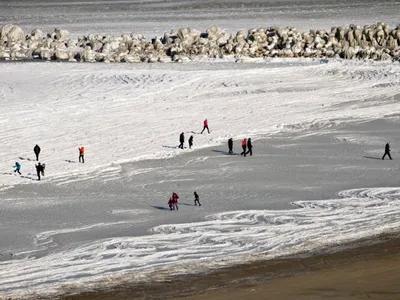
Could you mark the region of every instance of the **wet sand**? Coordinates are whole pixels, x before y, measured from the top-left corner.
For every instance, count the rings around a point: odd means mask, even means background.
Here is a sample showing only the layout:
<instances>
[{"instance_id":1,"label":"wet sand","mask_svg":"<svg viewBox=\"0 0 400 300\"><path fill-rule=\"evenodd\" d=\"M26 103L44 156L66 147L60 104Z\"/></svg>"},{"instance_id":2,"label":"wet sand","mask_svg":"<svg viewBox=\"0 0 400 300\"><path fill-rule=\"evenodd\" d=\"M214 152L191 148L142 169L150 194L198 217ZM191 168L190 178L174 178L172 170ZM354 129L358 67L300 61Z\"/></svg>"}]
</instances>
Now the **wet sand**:
<instances>
[{"instance_id":1,"label":"wet sand","mask_svg":"<svg viewBox=\"0 0 400 300\"><path fill-rule=\"evenodd\" d=\"M271 261L265 261L223 269L211 274L207 274L174 278L165 282L142 284L127 284L117 287L112 290L94 291L77 295L65 296L61 298L65 300L112 299L176 299L197 300L248 299L294 299L298 300L307 299L317 300L322 299L400 299L400 233L361 241L347 245L341 249L327 249L327 253L308 257L298 258L289 258Z\"/></svg>"}]
</instances>

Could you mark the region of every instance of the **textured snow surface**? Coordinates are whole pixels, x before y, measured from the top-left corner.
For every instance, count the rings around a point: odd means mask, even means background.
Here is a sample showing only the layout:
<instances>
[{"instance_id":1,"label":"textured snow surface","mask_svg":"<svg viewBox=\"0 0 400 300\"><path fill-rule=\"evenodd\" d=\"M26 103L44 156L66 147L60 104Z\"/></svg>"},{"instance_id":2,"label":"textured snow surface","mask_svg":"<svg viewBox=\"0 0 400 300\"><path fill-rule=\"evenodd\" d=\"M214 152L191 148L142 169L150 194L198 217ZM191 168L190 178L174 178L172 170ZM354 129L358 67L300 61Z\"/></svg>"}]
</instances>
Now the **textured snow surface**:
<instances>
[{"instance_id":1,"label":"textured snow surface","mask_svg":"<svg viewBox=\"0 0 400 300\"><path fill-rule=\"evenodd\" d=\"M151 230L153 234L148 236L116 238L101 240L69 249L37 259L24 259L0 263L1 295L22 296L37 291L55 293L61 285L64 290L88 287L90 282L95 286L94 281L104 286L120 280L152 280L162 278L169 275L198 272L242 262L260 259L270 259L284 255L307 251L315 251L367 236L397 230L400 225L400 188L374 188L349 190L339 193L344 198L321 201L299 201L292 203L297 209L276 211L268 210L232 211L208 216L203 222L156 226ZM46 232L39 237L42 243L51 241L51 236L57 232Z\"/></svg>"},{"instance_id":2,"label":"textured snow surface","mask_svg":"<svg viewBox=\"0 0 400 300\"><path fill-rule=\"evenodd\" d=\"M230 137L258 136L288 130L301 130L309 128L328 128L333 124L356 119L368 119L400 114L400 107L397 103L399 95L400 64L364 62L281 60L280 63L245 63L239 64L217 63L150 65L116 65L92 64L35 63L3 64L0 73L1 129L0 136L0 152L3 162L0 167L0 190L18 183L31 183L32 179L36 179L33 146L38 143L42 149L40 160L46 164L46 180L60 185L83 179L87 180L101 176L115 178L120 176L119 164L143 159L171 157L183 151L174 148L179 145L179 134L184 131L187 139L194 133L196 149L224 142ZM11 172L15 161L21 162L23 176L15 178ZM208 118L212 134L199 135L205 118ZM86 164L78 164L78 147L84 145Z\"/></svg>"}]
</instances>

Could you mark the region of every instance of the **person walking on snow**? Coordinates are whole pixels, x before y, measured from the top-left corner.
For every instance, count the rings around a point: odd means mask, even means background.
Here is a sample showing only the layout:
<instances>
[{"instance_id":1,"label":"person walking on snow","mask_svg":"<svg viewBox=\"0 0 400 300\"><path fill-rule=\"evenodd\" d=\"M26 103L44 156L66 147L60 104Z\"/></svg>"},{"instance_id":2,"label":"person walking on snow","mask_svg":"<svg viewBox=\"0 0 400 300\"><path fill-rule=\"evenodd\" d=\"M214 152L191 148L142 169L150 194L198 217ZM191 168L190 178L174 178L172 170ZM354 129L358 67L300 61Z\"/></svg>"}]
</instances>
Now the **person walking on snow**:
<instances>
[{"instance_id":1,"label":"person walking on snow","mask_svg":"<svg viewBox=\"0 0 400 300\"><path fill-rule=\"evenodd\" d=\"M177 147L183 149L184 139L184 134L183 131L180 135L179 139L180 145Z\"/></svg>"},{"instance_id":2,"label":"person walking on snow","mask_svg":"<svg viewBox=\"0 0 400 300\"><path fill-rule=\"evenodd\" d=\"M201 205L199 201L199 197L196 191L194 191L194 197L195 197L194 201L194 205L197 206L198 203L200 207Z\"/></svg>"},{"instance_id":3,"label":"person walking on snow","mask_svg":"<svg viewBox=\"0 0 400 300\"><path fill-rule=\"evenodd\" d=\"M251 138L248 138L247 142L247 146L248 150L246 153L247 154L249 153L251 157L252 155L252 150L253 146L252 145Z\"/></svg>"},{"instance_id":4,"label":"person walking on snow","mask_svg":"<svg viewBox=\"0 0 400 300\"><path fill-rule=\"evenodd\" d=\"M34 150L34 152L36 156L36 161L40 160L39 159L39 155L41 150L41 148L36 144L33 150Z\"/></svg>"},{"instance_id":5,"label":"person walking on snow","mask_svg":"<svg viewBox=\"0 0 400 300\"><path fill-rule=\"evenodd\" d=\"M188 141L189 144L189 148L190 150L193 145L193 135L191 135Z\"/></svg>"},{"instance_id":6,"label":"person walking on snow","mask_svg":"<svg viewBox=\"0 0 400 300\"><path fill-rule=\"evenodd\" d=\"M44 171L45 167L44 163L43 166L40 162L36 165L35 165L37 173L38 180L40 181L41 179L41 175L44 176Z\"/></svg>"},{"instance_id":7,"label":"person walking on snow","mask_svg":"<svg viewBox=\"0 0 400 300\"><path fill-rule=\"evenodd\" d=\"M242 144L243 153L242 151L241 154L242 156L243 154L245 158L246 156L246 150L247 144L247 140L245 137L242 141L241 145Z\"/></svg>"},{"instance_id":8,"label":"person walking on snow","mask_svg":"<svg viewBox=\"0 0 400 300\"><path fill-rule=\"evenodd\" d=\"M229 154L232 154L233 152L233 139L231 138L228 140L228 144Z\"/></svg>"},{"instance_id":9,"label":"person walking on snow","mask_svg":"<svg viewBox=\"0 0 400 300\"><path fill-rule=\"evenodd\" d=\"M175 210L178 210L178 204L179 196L174 192L173 191L172 197L173 207L177 209Z\"/></svg>"},{"instance_id":10,"label":"person walking on snow","mask_svg":"<svg viewBox=\"0 0 400 300\"><path fill-rule=\"evenodd\" d=\"M201 130L201 135L203 133L206 128L209 134L210 132L208 125L208 121L209 120L205 119L203 124L204 124L202 132Z\"/></svg>"},{"instance_id":11,"label":"person walking on snow","mask_svg":"<svg viewBox=\"0 0 400 300\"><path fill-rule=\"evenodd\" d=\"M83 146L79 148L78 146L79 154L79 162L83 161L81 162L84 163L84 148Z\"/></svg>"},{"instance_id":12,"label":"person walking on snow","mask_svg":"<svg viewBox=\"0 0 400 300\"><path fill-rule=\"evenodd\" d=\"M385 157L387 154L390 159L391 161L392 159L390 152L390 146L388 142L385 146L385 152L382 158L383 161Z\"/></svg>"},{"instance_id":13,"label":"person walking on snow","mask_svg":"<svg viewBox=\"0 0 400 300\"><path fill-rule=\"evenodd\" d=\"M169 205L170 210L174 210L174 204L172 198L173 197L170 197L168 203L168 207Z\"/></svg>"},{"instance_id":14,"label":"person walking on snow","mask_svg":"<svg viewBox=\"0 0 400 300\"><path fill-rule=\"evenodd\" d=\"M20 175L22 174L20 173L21 165L17 162L15 162L15 165L13 167L15 168L14 173L16 172Z\"/></svg>"}]
</instances>

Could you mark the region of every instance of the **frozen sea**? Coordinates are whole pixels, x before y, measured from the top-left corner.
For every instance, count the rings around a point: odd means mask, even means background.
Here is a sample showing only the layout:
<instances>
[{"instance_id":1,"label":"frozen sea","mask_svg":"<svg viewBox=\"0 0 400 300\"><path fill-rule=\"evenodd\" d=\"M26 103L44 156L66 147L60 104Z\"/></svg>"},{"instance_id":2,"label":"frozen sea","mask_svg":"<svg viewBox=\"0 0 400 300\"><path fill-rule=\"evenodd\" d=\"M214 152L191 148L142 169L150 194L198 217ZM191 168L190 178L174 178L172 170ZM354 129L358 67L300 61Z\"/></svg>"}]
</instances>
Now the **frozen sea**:
<instances>
[{"instance_id":1,"label":"frozen sea","mask_svg":"<svg viewBox=\"0 0 400 300\"><path fill-rule=\"evenodd\" d=\"M400 230L400 201L398 150L400 114L400 64L385 62L326 60L254 60L238 63L228 57L224 60L201 61L179 64L100 64L31 62L27 63L4 62L0 64L0 142L0 297L25 298L111 284L117 281L152 281L176 274L202 272L233 264L300 253L314 254L350 241ZM351 4L329 1L50 1L8 1L1 4L0 25L11 23L20 25L27 31L38 27L50 32L55 27L67 28L74 36L92 33L142 33L151 36L184 26L205 29L211 25L221 26L228 31L274 25L317 28L354 23L363 24L381 21L393 25L398 15L397 2L356 1ZM46 163L46 174L42 181L35 180L33 147L36 143L42 147L40 162ZM251 136L255 155L245 158L240 155L240 139ZM176 149L180 132L194 136L194 149ZM179 211L168 211L167 202L173 190L180 195ZM391 143L393 160L381 160L386 141ZM208 117L211 134L200 134L203 119ZM86 148L85 164L78 164L78 146ZM226 140L234 137L234 155L227 155ZM16 160L22 164L22 176L15 176L12 167ZM193 193L197 190L202 206L193 206Z\"/></svg>"}]
</instances>

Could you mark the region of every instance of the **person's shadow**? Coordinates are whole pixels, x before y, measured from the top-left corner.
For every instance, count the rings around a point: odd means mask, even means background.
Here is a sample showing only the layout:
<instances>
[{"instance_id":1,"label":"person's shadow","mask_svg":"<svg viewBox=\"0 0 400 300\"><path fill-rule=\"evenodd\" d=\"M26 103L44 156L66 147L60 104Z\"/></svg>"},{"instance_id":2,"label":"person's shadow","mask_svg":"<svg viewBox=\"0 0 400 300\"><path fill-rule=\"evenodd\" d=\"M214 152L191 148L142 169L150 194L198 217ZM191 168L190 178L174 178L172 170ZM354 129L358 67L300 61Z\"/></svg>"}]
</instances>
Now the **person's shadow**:
<instances>
[{"instance_id":1,"label":"person's shadow","mask_svg":"<svg viewBox=\"0 0 400 300\"><path fill-rule=\"evenodd\" d=\"M231 153L227 152L229 151L215 150L210 150L217 153L221 153L221 154L234 156L234 155L238 156L239 154L237 153L233 153L235 152Z\"/></svg>"},{"instance_id":2,"label":"person's shadow","mask_svg":"<svg viewBox=\"0 0 400 300\"><path fill-rule=\"evenodd\" d=\"M19 157L20 160L24 160L33 161L37 161L34 159L27 158L21 157Z\"/></svg>"},{"instance_id":3,"label":"person's shadow","mask_svg":"<svg viewBox=\"0 0 400 300\"><path fill-rule=\"evenodd\" d=\"M362 156L365 158L372 159L380 160L383 158L379 157L375 157L367 156Z\"/></svg>"},{"instance_id":4,"label":"person's shadow","mask_svg":"<svg viewBox=\"0 0 400 300\"><path fill-rule=\"evenodd\" d=\"M152 207L159 210L171 210L167 207L159 206L151 205L151 207Z\"/></svg>"}]
</instances>

